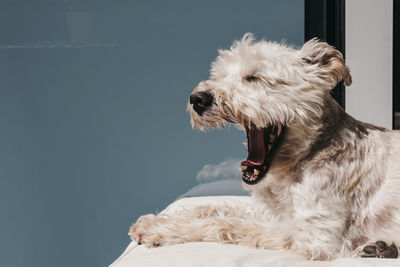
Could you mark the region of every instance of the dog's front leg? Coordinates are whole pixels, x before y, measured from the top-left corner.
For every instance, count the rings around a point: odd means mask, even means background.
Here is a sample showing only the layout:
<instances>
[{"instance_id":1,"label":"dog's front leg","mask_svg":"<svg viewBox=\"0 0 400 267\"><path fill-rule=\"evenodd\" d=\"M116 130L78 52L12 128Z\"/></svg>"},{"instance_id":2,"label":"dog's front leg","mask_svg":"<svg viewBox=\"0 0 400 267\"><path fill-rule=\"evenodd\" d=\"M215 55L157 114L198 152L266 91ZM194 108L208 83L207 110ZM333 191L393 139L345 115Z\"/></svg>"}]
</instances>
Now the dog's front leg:
<instances>
[{"instance_id":1,"label":"dog's front leg","mask_svg":"<svg viewBox=\"0 0 400 267\"><path fill-rule=\"evenodd\" d=\"M147 215L140 217L136 223L131 228L129 234L132 239L149 247L153 247L191 242L205 242L228 243L242 245L255 248L276 249L288 249L292 242L291 238L277 227L271 227L264 225L257 221L237 217L223 216L210 216L202 217L190 216L177 214L173 215L160 214L158 215Z\"/></svg>"}]
</instances>

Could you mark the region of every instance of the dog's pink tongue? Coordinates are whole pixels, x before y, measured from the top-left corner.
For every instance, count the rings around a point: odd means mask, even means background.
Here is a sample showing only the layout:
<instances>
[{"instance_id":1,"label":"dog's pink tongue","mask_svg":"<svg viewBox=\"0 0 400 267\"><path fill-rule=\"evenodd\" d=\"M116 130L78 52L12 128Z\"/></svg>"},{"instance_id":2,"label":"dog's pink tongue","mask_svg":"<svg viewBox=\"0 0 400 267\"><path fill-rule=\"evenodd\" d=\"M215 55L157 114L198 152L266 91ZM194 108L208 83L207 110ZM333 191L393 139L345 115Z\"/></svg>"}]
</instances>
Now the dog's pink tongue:
<instances>
[{"instance_id":1,"label":"dog's pink tongue","mask_svg":"<svg viewBox=\"0 0 400 267\"><path fill-rule=\"evenodd\" d=\"M252 129L248 130L248 157L246 161L241 162L241 166L259 166L263 164L265 159L266 154L265 156L264 134L264 129Z\"/></svg>"}]
</instances>

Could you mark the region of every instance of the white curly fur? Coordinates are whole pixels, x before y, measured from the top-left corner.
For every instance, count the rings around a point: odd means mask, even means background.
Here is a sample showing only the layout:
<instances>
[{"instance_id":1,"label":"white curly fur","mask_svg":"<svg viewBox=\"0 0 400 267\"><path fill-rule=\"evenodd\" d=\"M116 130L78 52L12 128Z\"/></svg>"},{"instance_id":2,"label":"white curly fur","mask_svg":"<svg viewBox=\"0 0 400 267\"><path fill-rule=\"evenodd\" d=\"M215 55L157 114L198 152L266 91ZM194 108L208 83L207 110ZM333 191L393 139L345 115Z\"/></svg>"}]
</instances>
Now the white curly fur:
<instances>
[{"instance_id":1,"label":"white curly fur","mask_svg":"<svg viewBox=\"0 0 400 267\"><path fill-rule=\"evenodd\" d=\"M208 126L213 127L217 126L221 127L226 123L226 119L234 120L241 125L247 125L251 123L260 128L279 121L287 125L297 122L305 123L321 117L322 113L323 98L339 81L346 77L347 84L351 84L351 78L347 67L343 68L344 62L339 52L331 47L314 39L306 43L300 51L277 43L264 41L256 42L251 34L246 34L241 40L234 43L230 50L220 50L217 58L212 64L210 80L202 82L194 91L206 91L212 89L219 109L210 110L206 116L200 116L189 106L192 119L192 124L202 129ZM248 75L253 75L259 78L258 82L249 83L243 78ZM330 61L321 66L321 59L324 58Z\"/></svg>"},{"instance_id":2,"label":"white curly fur","mask_svg":"<svg viewBox=\"0 0 400 267\"><path fill-rule=\"evenodd\" d=\"M216 60L212 63L210 80L201 82L192 93L205 92L213 96L213 103L200 115L188 104L193 126L203 129L210 127L222 127L228 122L235 122L239 128L262 128L280 123L287 126L287 131L281 144L272 161L269 172L257 185L244 184L245 189L251 191L254 199L254 204L211 206L204 206L170 215L165 214L143 216L131 227L130 237L148 246L156 246L195 241L206 241L239 244L259 248L287 250L310 259L328 260L342 256L355 256L366 255L361 248L379 240L397 244L400 242L400 160L400 132L387 130L357 121L344 112L330 96L330 90L342 79L346 85L351 85L351 75L340 52L327 44L314 39L308 42L299 50L277 43L265 41L256 42L251 34L246 34L240 41L236 41L229 50L221 50ZM385 252L374 255L383 257Z\"/></svg>"}]
</instances>

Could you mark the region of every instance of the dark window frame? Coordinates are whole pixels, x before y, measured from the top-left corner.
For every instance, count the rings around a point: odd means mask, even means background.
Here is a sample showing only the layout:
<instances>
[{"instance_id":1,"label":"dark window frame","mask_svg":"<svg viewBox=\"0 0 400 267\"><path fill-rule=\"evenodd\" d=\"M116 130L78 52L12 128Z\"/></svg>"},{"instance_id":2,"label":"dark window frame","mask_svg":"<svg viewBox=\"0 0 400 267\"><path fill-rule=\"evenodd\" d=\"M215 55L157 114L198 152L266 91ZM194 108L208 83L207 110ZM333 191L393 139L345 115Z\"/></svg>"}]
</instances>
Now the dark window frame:
<instances>
[{"instance_id":1,"label":"dark window frame","mask_svg":"<svg viewBox=\"0 0 400 267\"><path fill-rule=\"evenodd\" d=\"M345 0L305 0L305 11L304 40L305 42L315 37L319 38L320 40L324 41L333 46L343 54L345 58ZM345 87L342 81L330 92L336 101L341 105L344 110L345 107Z\"/></svg>"},{"instance_id":2,"label":"dark window frame","mask_svg":"<svg viewBox=\"0 0 400 267\"><path fill-rule=\"evenodd\" d=\"M400 47L399 42L400 20L399 15L400 17L400 4L398 0L393 0L393 129L400 129L400 120L398 115L397 118L397 126L396 123L396 112L400 115L400 53L399 51Z\"/></svg>"}]
</instances>

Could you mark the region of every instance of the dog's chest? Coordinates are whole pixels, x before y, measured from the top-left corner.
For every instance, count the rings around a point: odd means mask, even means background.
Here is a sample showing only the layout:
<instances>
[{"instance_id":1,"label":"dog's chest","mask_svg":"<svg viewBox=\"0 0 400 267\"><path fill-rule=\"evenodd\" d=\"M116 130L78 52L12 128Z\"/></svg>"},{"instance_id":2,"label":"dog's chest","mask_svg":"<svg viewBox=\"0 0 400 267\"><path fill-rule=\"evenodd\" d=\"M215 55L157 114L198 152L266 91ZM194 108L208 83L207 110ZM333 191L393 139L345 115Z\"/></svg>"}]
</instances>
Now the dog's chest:
<instances>
[{"instance_id":1,"label":"dog's chest","mask_svg":"<svg viewBox=\"0 0 400 267\"><path fill-rule=\"evenodd\" d=\"M277 179L277 177L266 177L263 181L256 185L249 188L252 191L253 195L269 209L271 213L281 218L290 218L294 208L293 203L293 193L291 189L291 183L285 179Z\"/></svg>"}]
</instances>

